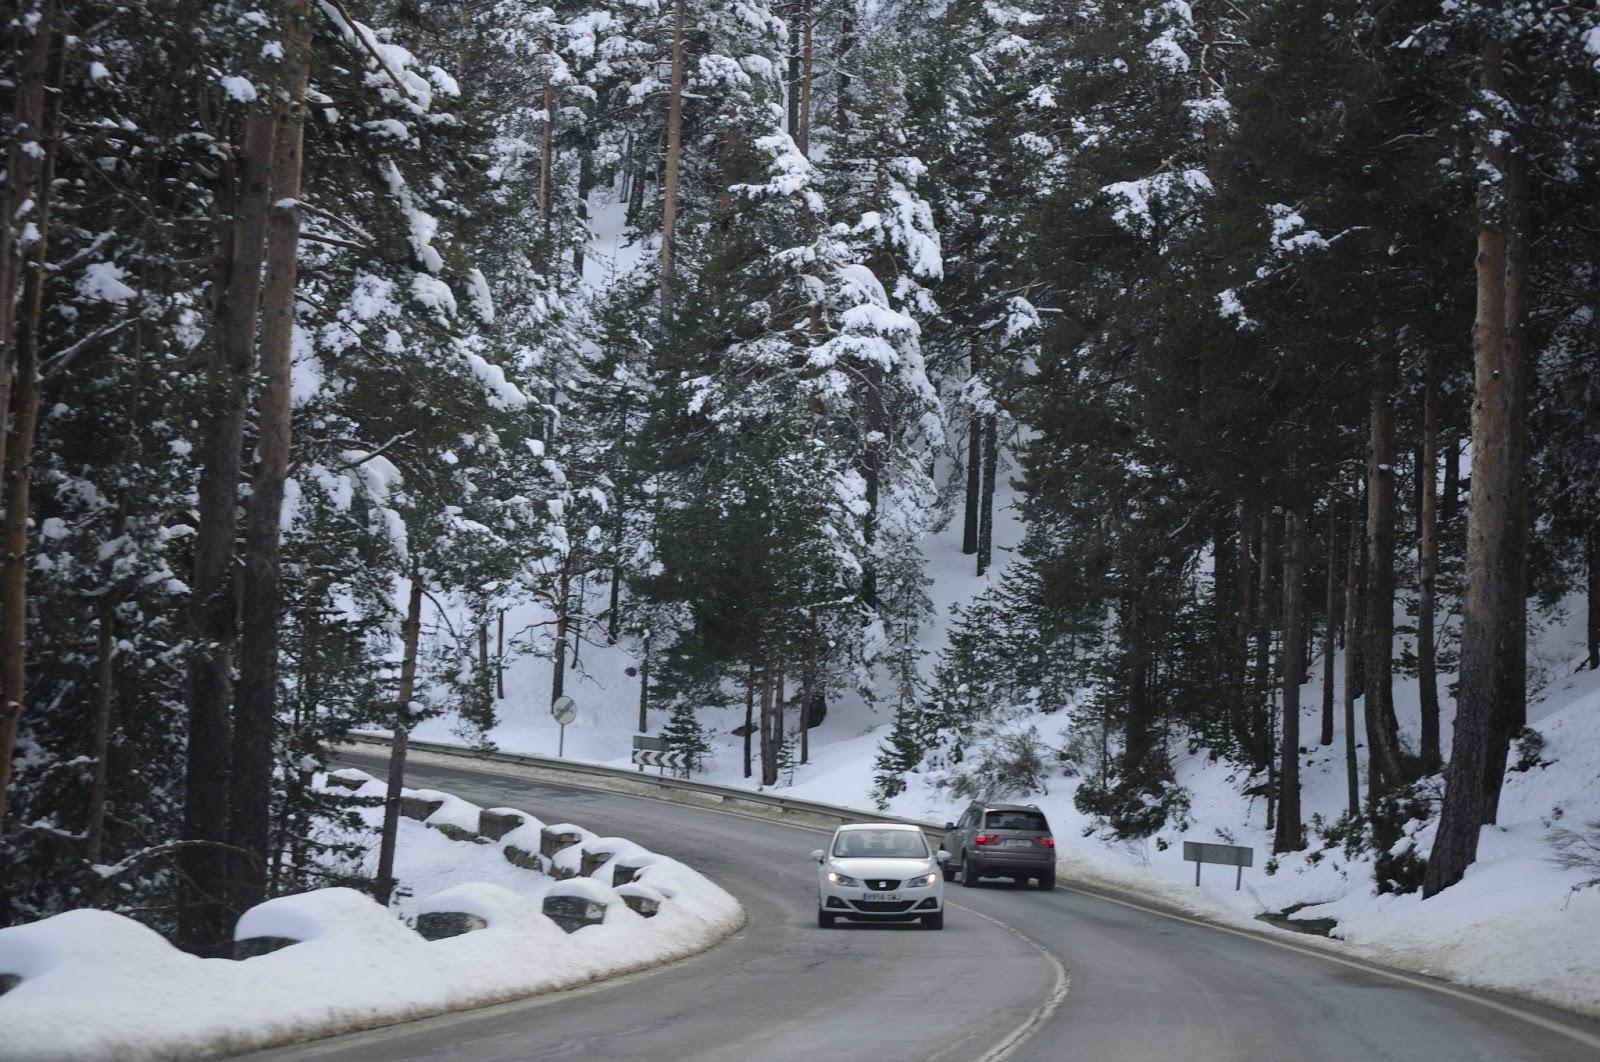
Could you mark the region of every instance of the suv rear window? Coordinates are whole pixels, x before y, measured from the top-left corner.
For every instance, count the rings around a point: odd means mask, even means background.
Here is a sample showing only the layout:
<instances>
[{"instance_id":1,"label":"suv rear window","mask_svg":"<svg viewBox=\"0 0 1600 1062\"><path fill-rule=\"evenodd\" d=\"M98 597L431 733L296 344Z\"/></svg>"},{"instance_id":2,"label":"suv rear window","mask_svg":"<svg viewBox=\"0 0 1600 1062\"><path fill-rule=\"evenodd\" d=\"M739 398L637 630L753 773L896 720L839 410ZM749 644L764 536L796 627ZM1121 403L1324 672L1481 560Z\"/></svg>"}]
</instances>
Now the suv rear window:
<instances>
[{"instance_id":1,"label":"suv rear window","mask_svg":"<svg viewBox=\"0 0 1600 1062\"><path fill-rule=\"evenodd\" d=\"M1041 813L1033 811L990 811L985 814L985 828L1000 830L1012 830L1048 833L1049 829L1046 819Z\"/></svg>"}]
</instances>

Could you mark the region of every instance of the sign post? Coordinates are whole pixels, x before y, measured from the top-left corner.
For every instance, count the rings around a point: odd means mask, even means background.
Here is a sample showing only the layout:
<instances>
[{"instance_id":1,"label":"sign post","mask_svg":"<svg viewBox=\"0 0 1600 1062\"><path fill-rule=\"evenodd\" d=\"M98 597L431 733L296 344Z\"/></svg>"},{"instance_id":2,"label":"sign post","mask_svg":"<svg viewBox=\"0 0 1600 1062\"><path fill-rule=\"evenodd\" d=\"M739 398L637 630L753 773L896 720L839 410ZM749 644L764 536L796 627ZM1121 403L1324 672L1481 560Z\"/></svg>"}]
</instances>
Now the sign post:
<instances>
[{"instance_id":1,"label":"sign post","mask_svg":"<svg viewBox=\"0 0 1600 1062\"><path fill-rule=\"evenodd\" d=\"M558 742L558 757L564 756L564 734L566 726L575 720L577 713L577 708L574 700L569 696L564 695L559 697L552 703L551 714L560 726Z\"/></svg>"},{"instance_id":2,"label":"sign post","mask_svg":"<svg viewBox=\"0 0 1600 1062\"><path fill-rule=\"evenodd\" d=\"M1236 867L1236 891L1240 890L1242 883L1242 868L1253 866L1253 849L1248 847L1213 843L1184 841L1183 860L1196 863L1196 887L1200 885L1201 866L1204 862L1221 865L1232 865Z\"/></svg>"}]
</instances>

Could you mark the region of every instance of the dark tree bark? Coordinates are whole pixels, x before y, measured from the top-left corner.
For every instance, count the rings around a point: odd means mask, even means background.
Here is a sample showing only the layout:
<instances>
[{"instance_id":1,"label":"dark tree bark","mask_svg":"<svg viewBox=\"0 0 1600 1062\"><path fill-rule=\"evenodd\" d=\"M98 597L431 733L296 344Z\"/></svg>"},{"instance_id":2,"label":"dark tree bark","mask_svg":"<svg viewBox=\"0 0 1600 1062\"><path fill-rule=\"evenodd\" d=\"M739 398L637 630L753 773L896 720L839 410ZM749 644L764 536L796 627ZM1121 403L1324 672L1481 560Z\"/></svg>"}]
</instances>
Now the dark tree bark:
<instances>
[{"instance_id":1,"label":"dark tree bark","mask_svg":"<svg viewBox=\"0 0 1600 1062\"><path fill-rule=\"evenodd\" d=\"M1526 176L1522 155L1507 136L1480 136L1479 149L1486 169L1504 179L1480 182L1476 315L1473 332L1475 378L1472 417L1472 457L1459 690L1443 807L1424 881L1423 896L1431 896L1457 882L1476 858L1481 827L1493 818L1500 779L1487 779L1496 762L1495 747L1509 740L1505 722L1525 708L1524 644L1525 604L1523 583L1526 367L1522 320ZM1503 44L1490 40L1481 54L1482 88L1486 94L1505 94L1505 57Z\"/></svg>"},{"instance_id":2,"label":"dark tree bark","mask_svg":"<svg viewBox=\"0 0 1600 1062\"><path fill-rule=\"evenodd\" d=\"M970 555L978 553L979 514L981 505L980 497L983 479L982 470L983 424L981 416L975 413L969 416L966 479L962 553ZM976 379L979 375L981 352L981 339L975 335L972 340L971 361L971 378Z\"/></svg>"},{"instance_id":3,"label":"dark tree bark","mask_svg":"<svg viewBox=\"0 0 1600 1062\"><path fill-rule=\"evenodd\" d=\"M1444 466L1439 513L1440 521L1448 525L1453 521L1460 508L1460 468L1461 448L1459 440L1453 433L1447 440L1443 448Z\"/></svg>"},{"instance_id":4,"label":"dark tree bark","mask_svg":"<svg viewBox=\"0 0 1600 1062\"><path fill-rule=\"evenodd\" d=\"M1430 345L1426 355L1422 452L1418 478L1421 497L1419 512L1419 569L1418 659L1421 723L1421 768L1424 773L1436 772L1441 765L1439 704L1437 688L1435 636L1435 589L1438 553L1438 532L1436 487L1438 454L1438 377L1437 354Z\"/></svg>"},{"instance_id":5,"label":"dark tree bark","mask_svg":"<svg viewBox=\"0 0 1600 1062\"><path fill-rule=\"evenodd\" d=\"M1325 587L1323 677L1321 724L1319 743L1326 747L1333 743L1335 716L1335 698L1334 675L1337 632L1339 624L1338 605L1339 556L1338 497L1336 490L1329 495L1326 535L1326 583Z\"/></svg>"},{"instance_id":6,"label":"dark tree bark","mask_svg":"<svg viewBox=\"0 0 1600 1062\"><path fill-rule=\"evenodd\" d=\"M223 843L226 837L230 763L229 726L237 615L234 569L243 432L253 361L270 199L275 128L272 112L262 107L249 111L234 176L225 172L219 196L226 221L221 262L221 297L216 309L218 344L206 381L210 419L204 431L190 600L196 639L187 664L188 745L186 755L185 840ZM180 937L189 948L205 955L228 948L227 913L221 902L226 892L227 861L219 848L202 843L184 849L181 856L187 886L180 914Z\"/></svg>"},{"instance_id":7,"label":"dark tree bark","mask_svg":"<svg viewBox=\"0 0 1600 1062\"><path fill-rule=\"evenodd\" d=\"M1152 740L1152 715L1148 685L1149 671L1149 652L1144 603L1135 595L1125 602L1127 658L1127 709L1125 725L1123 771L1126 776L1140 776L1151 752Z\"/></svg>"},{"instance_id":8,"label":"dark tree bark","mask_svg":"<svg viewBox=\"0 0 1600 1062\"><path fill-rule=\"evenodd\" d=\"M1346 653L1343 670L1343 709L1349 814L1353 821L1361 812L1355 702L1361 684L1359 667L1361 636L1358 626L1360 573L1363 524L1359 505L1352 503L1346 565L1344 611L1343 622Z\"/></svg>"},{"instance_id":9,"label":"dark tree bark","mask_svg":"<svg viewBox=\"0 0 1600 1062\"><path fill-rule=\"evenodd\" d=\"M4 472L4 557L0 575L0 744L0 827L4 822L6 802L20 720L26 703L27 587L31 462L39 405L40 326L42 321L55 167L59 143L63 47L55 26L54 0L43 4L27 54L22 94L40 93L38 124L27 131L37 130L39 155L32 213L26 216L38 229L30 248L15 251L27 273L22 280L22 299L9 326L15 343L0 374L14 379L10 395L10 428L0 462ZM32 63L42 49L44 74L35 84ZM6 231L20 219L14 214L0 221ZM0 405L0 419L7 411Z\"/></svg>"},{"instance_id":10,"label":"dark tree bark","mask_svg":"<svg viewBox=\"0 0 1600 1062\"><path fill-rule=\"evenodd\" d=\"M552 683L550 699L552 704L564 694L565 674L567 665L566 656L571 624L571 573L573 565L573 557L570 551L563 557L557 580L555 611L555 642L552 654Z\"/></svg>"},{"instance_id":11,"label":"dark tree bark","mask_svg":"<svg viewBox=\"0 0 1600 1062\"><path fill-rule=\"evenodd\" d=\"M643 636L642 656L640 671L639 724L639 734L648 733L649 692L652 658L652 633L647 630Z\"/></svg>"},{"instance_id":12,"label":"dark tree bark","mask_svg":"<svg viewBox=\"0 0 1600 1062\"><path fill-rule=\"evenodd\" d=\"M1398 384L1398 353L1392 336L1384 329L1373 338L1369 457L1368 462L1367 559L1364 704L1368 745L1368 776L1369 800L1375 800L1403 781L1397 725L1393 704L1392 675L1395 527L1395 449L1393 400Z\"/></svg>"},{"instance_id":13,"label":"dark tree bark","mask_svg":"<svg viewBox=\"0 0 1600 1062\"><path fill-rule=\"evenodd\" d=\"M304 104L309 74L311 4L308 0L295 0L286 5L282 97L276 104L271 210L268 223L265 279L261 297L260 386L257 415L257 468L253 479L246 527L238 685L233 723L229 813L231 899L239 911L265 898L271 831L272 775L275 748L279 643L281 622L280 521L291 446L291 352L298 267Z\"/></svg>"},{"instance_id":14,"label":"dark tree bark","mask_svg":"<svg viewBox=\"0 0 1600 1062\"><path fill-rule=\"evenodd\" d=\"M598 100L594 103L593 112L585 116L578 143L579 163L576 203L576 210L579 221L579 235L574 248L574 275L580 282L583 278L590 217L588 198L595 184L595 170L593 158L602 110Z\"/></svg>"},{"instance_id":15,"label":"dark tree bark","mask_svg":"<svg viewBox=\"0 0 1600 1062\"><path fill-rule=\"evenodd\" d=\"M686 0L676 0L674 7L671 74L664 177L663 182L661 240L659 268L659 288L660 310L663 323L670 322L672 303L672 279L674 263L677 207L681 145L683 96L685 73L685 48Z\"/></svg>"},{"instance_id":16,"label":"dark tree bark","mask_svg":"<svg viewBox=\"0 0 1600 1062\"><path fill-rule=\"evenodd\" d=\"M761 669L760 689L761 777L763 786L774 786L778 780L776 757L777 737L773 719L774 685L774 668L770 658L764 658Z\"/></svg>"},{"instance_id":17,"label":"dark tree bark","mask_svg":"<svg viewBox=\"0 0 1600 1062\"><path fill-rule=\"evenodd\" d=\"M413 565L406 617L403 629L403 654L387 782L375 891L378 901L387 905L394 887L394 867L401 794L403 786L420 635L423 577L419 569Z\"/></svg>"},{"instance_id":18,"label":"dark tree bark","mask_svg":"<svg viewBox=\"0 0 1600 1062\"><path fill-rule=\"evenodd\" d=\"M753 775L752 754L753 733L755 724L754 710L756 693L756 666L753 660L748 665L746 684L746 712L743 737L743 777L749 778Z\"/></svg>"},{"instance_id":19,"label":"dark tree bark","mask_svg":"<svg viewBox=\"0 0 1600 1062\"><path fill-rule=\"evenodd\" d=\"M801 87L797 125L794 140L802 156L809 157L809 137L812 113L812 96L814 61L814 14L812 0L797 0L801 10L802 30Z\"/></svg>"},{"instance_id":20,"label":"dark tree bark","mask_svg":"<svg viewBox=\"0 0 1600 1062\"><path fill-rule=\"evenodd\" d=\"M1285 513L1285 539L1283 585L1282 692L1282 714L1279 780L1279 802L1274 851L1279 853L1304 849L1305 841L1300 809L1299 738L1300 691L1305 663L1303 638L1306 519L1302 512L1292 508Z\"/></svg>"},{"instance_id":21,"label":"dark tree bark","mask_svg":"<svg viewBox=\"0 0 1600 1062\"><path fill-rule=\"evenodd\" d=\"M802 0L790 0L785 12L787 23L787 39L785 97L787 122L786 127L792 138L797 137L800 125L799 119L801 67L801 24L803 16Z\"/></svg>"},{"instance_id":22,"label":"dark tree bark","mask_svg":"<svg viewBox=\"0 0 1600 1062\"><path fill-rule=\"evenodd\" d=\"M989 413L983 416L983 474L980 504L976 573L980 576L984 575L992 564L994 508L994 500L998 462L998 441L997 414Z\"/></svg>"},{"instance_id":23,"label":"dark tree bark","mask_svg":"<svg viewBox=\"0 0 1600 1062\"><path fill-rule=\"evenodd\" d=\"M1600 670L1600 519L1591 524L1586 539L1587 593L1587 641L1588 665L1590 669Z\"/></svg>"},{"instance_id":24,"label":"dark tree bark","mask_svg":"<svg viewBox=\"0 0 1600 1062\"><path fill-rule=\"evenodd\" d=\"M505 698L504 681L504 645L505 623L505 609L497 609L497 619L495 667L496 698L501 700Z\"/></svg>"},{"instance_id":25,"label":"dark tree bark","mask_svg":"<svg viewBox=\"0 0 1600 1062\"><path fill-rule=\"evenodd\" d=\"M1254 678L1249 695L1253 762L1257 767L1267 769L1270 777L1275 770L1270 717L1272 662L1271 648L1276 618L1274 604L1276 597L1277 560L1280 547L1280 524L1269 514L1262 514L1258 561L1257 610L1255 618L1257 639Z\"/></svg>"},{"instance_id":26,"label":"dark tree bark","mask_svg":"<svg viewBox=\"0 0 1600 1062\"><path fill-rule=\"evenodd\" d=\"M879 523L881 453L888 429L883 388L883 370L875 366L865 370L868 438L863 451L863 468L867 509L863 526L864 558L861 589L862 602L869 610L878 608L878 569L876 558Z\"/></svg>"},{"instance_id":27,"label":"dark tree bark","mask_svg":"<svg viewBox=\"0 0 1600 1062\"><path fill-rule=\"evenodd\" d=\"M1255 604L1253 595L1255 559L1252 547L1252 535L1255 522L1248 504L1242 502L1238 508L1239 530L1237 564L1235 570L1237 611L1229 661L1229 679L1230 719L1234 737L1240 750L1255 764L1254 734L1251 723L1249 690L1250 668L1250 638L1254 623Z\"/></svg>"}]
</instances>

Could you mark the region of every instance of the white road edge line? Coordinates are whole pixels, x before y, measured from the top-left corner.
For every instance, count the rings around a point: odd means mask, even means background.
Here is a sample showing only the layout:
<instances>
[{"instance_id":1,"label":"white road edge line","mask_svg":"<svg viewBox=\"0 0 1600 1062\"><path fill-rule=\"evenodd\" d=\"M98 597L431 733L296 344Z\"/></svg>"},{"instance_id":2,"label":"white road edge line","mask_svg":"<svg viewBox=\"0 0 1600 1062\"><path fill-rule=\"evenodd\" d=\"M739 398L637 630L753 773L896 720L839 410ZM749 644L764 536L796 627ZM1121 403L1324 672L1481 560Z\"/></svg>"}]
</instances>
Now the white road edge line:
<instances>
[{"instance_id":1,"label":"white road edge line","mask_svg":"<svg viewBox=\"0 0 1600 1062\"><path fill-rule=\"evenodd\" d=\"M1600 1048L1600 1037L1577 1028L1532 1012L1441 983L1413 976L1379 965L1346 958L1329 952L1167 911L1154 907L1105 895L1096 891L1058 884L1058 889L1119 905L1172 920L1224 933L1341 965L1479 1005L1567 1037L1583 1045Z\"/></svg>"},{"instance_id":2,"label":"white road edge line","mask_svg":"<svg viewBox=\"0 0 1600 1062\"><path fill-rule=\"evenodd\" d=\"M1035 948L1051 965L1054 975L1054 985L1044 1001L1019 1025L1004 1038L975 1060L975 1062L1001 1062L1017 1051L1054 1013L1067 998L1071 982L1061 961L1045 946L1008 924L974 909L956 904L946 904L995 924Z\"/></svg>"}]
</instances>

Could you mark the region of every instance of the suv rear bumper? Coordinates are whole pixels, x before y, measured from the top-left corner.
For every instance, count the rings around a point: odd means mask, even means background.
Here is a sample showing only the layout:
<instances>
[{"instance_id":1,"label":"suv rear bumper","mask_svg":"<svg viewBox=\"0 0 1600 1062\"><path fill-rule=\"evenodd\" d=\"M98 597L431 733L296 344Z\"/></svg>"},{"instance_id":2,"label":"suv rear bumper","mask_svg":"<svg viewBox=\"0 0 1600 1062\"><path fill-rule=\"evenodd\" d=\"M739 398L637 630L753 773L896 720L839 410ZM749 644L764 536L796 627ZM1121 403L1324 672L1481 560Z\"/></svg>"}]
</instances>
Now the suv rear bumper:
<instances>
[{"instance_id":1,"label":"suv rear bumper","mask_svg":"<svg viewBox=\"0 0 1600 1062\"><path fill-rule=\"evenodd\" d=\"M1036 873L1055 869L1054 850L1040 846L1033 850L980 849L969 852L969 860L982 872L1009 873L1027 871Z\"/></svg>"}]
</instances>

